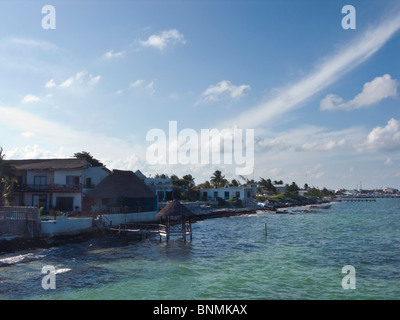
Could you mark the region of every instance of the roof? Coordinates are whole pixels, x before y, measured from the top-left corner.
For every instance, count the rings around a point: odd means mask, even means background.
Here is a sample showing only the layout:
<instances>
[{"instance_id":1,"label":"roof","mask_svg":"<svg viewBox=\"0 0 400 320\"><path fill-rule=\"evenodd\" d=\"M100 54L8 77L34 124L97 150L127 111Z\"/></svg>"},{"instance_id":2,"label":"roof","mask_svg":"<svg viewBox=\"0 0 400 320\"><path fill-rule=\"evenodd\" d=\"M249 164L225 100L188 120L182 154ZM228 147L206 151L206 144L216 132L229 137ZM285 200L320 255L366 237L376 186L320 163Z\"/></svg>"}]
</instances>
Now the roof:
<instances>
[{"instance_id":1,"label":"roof","mask_svg":"<svg viewBox=\"0 0 400 320\"><path fill-rule=\"evenodd\" d=\"M185 206L176 199L171 202L165 207L158 212L157 216L161 217L164 216L181 216L190 217L195 215Z\"/></svg>"},{"instance_id":2,"label":"roof","mask_svg":"<svg viewBox=\"0 0 400 320\"><path fill-rule=\"evenodd\" d=\"M131 171L114 170L105 178L93 189L89 192L87 196L91 198L117 198L121 197L126 198L153 198L156 196L149 187Z\"/></svg>"},{"instance_id":3,"label":"roof","mask_svg":"<svg viewBox=\"0 0 400 320\"><path fill-rule=\"evenodd\" d=\"M136 176L137 176L141 179L146 179L147 177L139 170L138 170L135 172Z\"/></svg>"},{"instance_id":4,"label":"roof","mask_svg":"<svg viewBox=\"0 0 400 320\"><path fill-rule=\"evenodd\" d=\"M74 169L81 169L87 167L87 162L83 159L70 158L66 159L40 159L18 160L6 160L13 164L18 170L51 170Z\"/></svg>"}]
</instances>

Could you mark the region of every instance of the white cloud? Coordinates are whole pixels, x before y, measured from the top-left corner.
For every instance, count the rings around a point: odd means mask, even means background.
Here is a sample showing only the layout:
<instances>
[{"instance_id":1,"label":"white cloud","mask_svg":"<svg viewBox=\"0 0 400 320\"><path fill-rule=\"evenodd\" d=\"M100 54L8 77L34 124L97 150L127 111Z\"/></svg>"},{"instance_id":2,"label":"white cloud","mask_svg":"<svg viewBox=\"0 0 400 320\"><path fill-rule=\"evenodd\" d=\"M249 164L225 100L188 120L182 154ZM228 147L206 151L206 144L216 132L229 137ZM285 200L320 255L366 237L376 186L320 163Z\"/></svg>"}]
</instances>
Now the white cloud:
<instances>
[{"instance_id":1,"label":"white cloud","mask_svg":"<svg viewBox=\"0 0 400 320\"><path fill-rule=\"evenodd\" d=\"M320 103L320 109L323 110L330 110L330 111L342 109L347 110L357 109L375 104L386 98L391 97L395 97L397 94L397 88L398 84L396 80L391 78L390 74L386 74L381 77L377 77L370 82L364 84L362 92L360 93L351 100L347 102L343 102L342 98L332 94L327 95Z\"/></svg>"},{"instance_id":2,"label":"white cloud","mask_svg":"<svg viewBox=\"0 0 400 320\"><path fill-rule=\"evenodd\" d=\"M391 157L387 157L384 163L386 165L392 165L393 163L393 161Z\"/></svg>"},{"instance_id":3,"label":"white cloud","mask_svg":"<svg viewBox=\"0 0 400 320\"><path fill-rule=\"evenodd\" d=\"M400 14L396 11L396 16L388 17L380 24L372 29L368 30L356 41L349 42L347 46L339 52L328 59L322 64L318 66L316 70L293 85L283 89L273 98L257 106L246 111L231 119L221 121L219 127L228 127L233 124L237 124L240 128L254 128L276 122L275 118L288 112L299 106L300 103L311 97L337 80L342 76L369 58L383 46L400 28Z\"/></svg>"},{"instance_id":4,"label":"white cloud","mask_svg":"<svg viewBox=\"0 0 400 320\"><path fill-rule=\"evenodd\" d=\"M51 88L57 86L54 81L54 79L50 79L45 85L45 88Z\"/></svg>"},{"instance_id":5,"label":"white cloud","mask_svg":"<svg viewBox=\"0 0 400 320\"><path fill-rule=\"evenodd\" d=\"M70 87L73 83L74 81L74 77L71 77L69 78L60 84L61 89L62 88L66 88Z\"/></svg>"},{"instance_id":6,"label":"white cloud","mask_svg":"<svg viewBox=\"0 0 400 320\"><path fill-rule=\"evenodd\" d=\"M26 132L22 132L21 135L22 137L26 138L30 138L34 136L35 135L34 133L29 131L24 131Z\"/></svg>"},{"instance_id":7,"label":"white cloud","mask_svg":"<svg viewBox=\"0 0 400 320\"><path fill-rule=\"evenodd\" d=\"M245 84L238 86L233 85L229 80L223 80L215 85L210 86L202 93L201 98L197 103L206 102L206 103L210 102L214 102L224 98L229 98L238 99L244 95L246 90L250 90L251 88L250 86Z\"/></svg>"},{"instance_id":8,"label":"white cloud","mask_svg":"<svg viewBox=\"0 0 400 320\"><path fill-rule=\"evenodd\" d=\"M42 117L13 108L5 107L0 106L0 126L4 124L11 128L23 131L26 136L35 136L35 144L16 148L11 150L7 150L7 158L14 159L67 157L71 157L75 152L82 150L86 150L90 151L92 155L108 164L121 165L120 169L125 169L125 165L132 164L132 166L136 163L135 154L140 159L145 159L145 149L139 146L133 146L121 139L113 137L100 133L74 129L59 122L51 121L46 120ZM142 165L147 165L143 161ZM112 154L112 159L109 158ZM126 161L120 159L127 159Z\"/></svg>"},{"instance_id":9,"label":"white cloud","mask_svg":"<svg viewBox=\"0 0 400 320\"><path fill-rule=\"evenodd\" d=\"M107 59L117 58L122 57L125 55L125 51L117 52L114 53L114 50L111 50L109 51L104 54L104 58Z\"/></svg>"},{"instance_id":10,"label":"white cloud","mask_svg":"<svg viewBox=\"0 0 400 320\"><path fill-rule=\"evenodd\" d=\"M186 42L184 38L184 35L179 32L179 31L175 29L170 29L172 30L166 30L157 35L152 35L146 40L145 41L139 40L142 46L147 47L153 47L158 49L161 50L165 49L168 45L183 44L187 43Z\"/></svg>"},{"instance_id":11,"label":"white cloud","mask_svg":"<svg viewBox=\"0 0 400 320\"><path fill-rule=\"evenodd\" d=\"M90 75L90 77L88 81L88 85L92 86L93 85L97 84L100 81L101 77L100 75L93 77L95 76Z\"/></svg>"},{"instance_id":12,"label":"white cloud","mask_svg":"<svg viewBox=\"0 0 400 320\"><path fill-rule=\"evenodd\" d=\"M23 38L10 38L9 40L8 38L8 43L15 45L17 45L34 48L34 47L39 48L43 50L55 50L59 48L54 44L48 41L31 39Z\"/></svg>"},{"instance_id":13,"label":"white cloud","mask_svg":"<svg viewBox=\"0 0 400 320\"><path fill-rule=\"evenodd\" d=\"M141 90L146 92L150 95L153 95L155 92L154 86L154 82L153 81L149 82L144 81L146 80L139 79L132 83L131 83L129 87L132 89L137 90ZM121 91L120 89L119 91Z\"/></svg>"},{"instance_id":14,"label":"white cloud","mask_svg":"<svg viewBox=\"0 0 400 320\"><path fill-rule=\"evenodd\" d=\"M131 89L132 88L136 88L141 86L144 82L144 80L140 80L140 79L130 84Z\"/></svg>"},{"instance_id":15,"label":"white cloud","mask_svg":"<svg viewBox=\"0 0 400 320\"><path fill-rule=\"evenodd\" d=\"M386 151L400 151L400 121L393 118L391 118L385 127L375 127L368 135L366 139L363 143L356 146L358 151L369 151L373 152Z\"/></svg>"},{"instance_id":16,"label":"white cloud","mask_svg":"<svg viewBox=\"0 0 400 320\"><path fill-rule=\"evenodd\" d=\"M73 86L78 83L81 87L82 85L93 86L100 82L101 77L100 75L94 76L93 75L88 73L88 72L84 70L79 72L65 80L59 85L55 83L54 79L50 79L45 85L45 88L54 88L59 87L57 88L65 89Z\"/></svg>"},{"instance_id":17,"label":"white cloud","mask_svg":"<svg viewBox=\"0 0 400 320\"><path fill-rule=\"evenodd\" d=\"M12 149L7 152L7 155L9 159L39 159L60 158L67 158L68 156L63 152L63 148L61 146L57 152L53 152L40 148L38 144L34 144L36 145L30 145L23 147L19 147Z\"/></svg>"},{"instance_id":18,"label":"white cloud","mask_svg":"<svg viewBox=\"0 0 400 320\"><path fill-rule=\"evenodd\" d=\"M40 98L34 95L29 94L25 96L22 101L23 103L27 103L36 102L40 101Z\"/></svg>"}]
</instances>

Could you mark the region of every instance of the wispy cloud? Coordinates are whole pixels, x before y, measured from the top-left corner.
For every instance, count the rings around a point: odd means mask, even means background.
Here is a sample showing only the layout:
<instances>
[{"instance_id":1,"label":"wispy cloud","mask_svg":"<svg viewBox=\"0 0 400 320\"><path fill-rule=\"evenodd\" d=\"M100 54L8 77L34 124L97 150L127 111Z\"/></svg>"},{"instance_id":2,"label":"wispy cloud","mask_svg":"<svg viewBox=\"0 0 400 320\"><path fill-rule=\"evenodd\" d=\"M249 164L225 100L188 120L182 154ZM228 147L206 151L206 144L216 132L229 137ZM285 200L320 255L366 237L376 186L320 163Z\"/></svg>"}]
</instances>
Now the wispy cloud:
<instances>
[{"instance_id":1,"label":"wispy cloud","mask_svg":"<svg viewBox=\"0 0 400 320\"><path fill-rule=\"evenodd\" d=\"M250 86L245 84L238 86L233 85L229 80L223 80L218 83L214 85L209 86L201 95L200 99L198 100L196 104L203 103L208 103L217 101L222 99L229 98L238 99L244 95L246 91L251 90Z\"/></svg>"},{"instance_id":2,"label":"wispy cloud","mask_svg":"<svg viewBox=\"0 0 400 320\"><path fill-rule=\"evenodd\" d=\"M134 90L136 90L145 91L147 94L152 95L155 93L154 84L154 82L152 81L148 82L144 80L140 79L139 79L131 83L129 87ZM121 91L120 89L119 91Z\"/></svg>"},{"instance_id":3,"label":"wispy cloud","mask_svg":"<svg viewBox=\"0 0 400 320\"><path fill-rule=\"evenodd\" d=\"M57 50L58 46L51 42L42 40L38 40L26 38L10 38L6 40L6 43L10 45L15 45L34 48L38 48L44 50Z\"/></svg>"},{"instance_id":4,"label":"wispy cloud","mask_svg":"<svg viewBox=\"0 0 400 320\"><path fill-rule=\"evenodd\" d=\"M181 33L176 29L169 29L171 30L167 30L160 32L162 33L152 35L146 40L139 40L139 42L142 46L147 47L151 47L156 48L160 50L164 50L167 46L179 44L184 44L187 42L186 41L183 34Z\"/></svg>"},{"instance_id":5,"label":"wispy cloud","mask_svg":"<svg viewBox=\"0 0 400 320\"><path fill-rule=\"evenodd\" d=\"M119 58L124 56L126 52L125 51L115 52L113 51L115 50L111 50L107 52L106 52L103 57L108 60L108 59Z\"/></svg>"},{"instance_id":6,"label":"wispy cloud","mask_svg":"<svg viewBox=\"0 0 400 320\"><path fill-rule=\"evenodd\" d=\"M364 84L362 92L360 93L351 100L347 102L343 102L342 98L336 95L332 94L327 95L322 101L321 99L320 108L322 110L328 110L332 111L341 109L348 110L358 109L375 104L386 98L391 97L396 97L397 93L397 89L398 83L396 80L391 78L390 74L386 74L381 77L377 77L370 82Z\"/></svg>"},{"instance_id":7,"label":"wispy cloud","mask_svg":"<svg viewBox=\"0 0 400 320\"><path fill-rule=\"evenodd\" d=\"M36 102L40 101L40 98L34 95L29 94L25 96L22 101L23 103L27 103Z\"/></svg>"},{"instance_id":8,"label":"wispy cloud","mask_svg":"<svg viewBox=\"0 0 400 320\"><path fill-rule=\"evenodd\" d=\"M88 73L88 72L84 70L79 72L78 72L74 75L61 82L58 86L52 77L47 83L43 86L48 89L53 88L58 88L65 89L71 87L75 84L77 84L81 86L84 85L91 87L95 85L100 81L101 77L100 75L94 76L93 75Z\"/></svg>"},{"instance_id":9,"label":"wispy cloud","mask_svg":"<svg viewBox=\"0 0 400 320\"><path fill-rule=\"evenodd\" d=\"M299 104L322 90L348 72L370 57L384 45L400 28L400 14L398 11L395 16L385 20L376 27L367 31L358 40L350 42L345 48L330 58L324 63L316 68L316 71L307 76L296 83L280 91L278 95L271 99L251 109L246 111L234 118L221 123L222 128L236 123L243 128L253 128L270 123L278 116L282 115L296 108Z\"/></svg>"}]
</instances>

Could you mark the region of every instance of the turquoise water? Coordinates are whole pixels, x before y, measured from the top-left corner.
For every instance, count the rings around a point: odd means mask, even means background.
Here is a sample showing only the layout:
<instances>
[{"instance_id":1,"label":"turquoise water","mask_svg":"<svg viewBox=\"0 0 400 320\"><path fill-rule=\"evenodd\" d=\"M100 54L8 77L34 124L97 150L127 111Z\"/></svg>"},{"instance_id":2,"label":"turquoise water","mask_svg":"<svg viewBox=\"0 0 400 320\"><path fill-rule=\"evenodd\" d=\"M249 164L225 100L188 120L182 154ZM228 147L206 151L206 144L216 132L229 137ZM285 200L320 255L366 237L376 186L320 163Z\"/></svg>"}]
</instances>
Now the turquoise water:
<instances>
[{"instance_id":1,"label":"turquoise water","mask_svg":"<svg viewBox=\"0 0 400 320\"><path fill-rule=\"evenodd\" d=\"M185 243L177 240L167 244L154 238L140 241L110 237L47 249L30 250L0 256L0 299L229 299L400 299L400 199L377 199L377 202L348 202L334 203L330 209L311 213L297 213L290 215L259 212L252 215L204 220L193 224L193 241ZM46 265L53 265L57 271L55 278L56 289L43 290L41 268ZM342 285L342 267L351 264L355 269L356 289L343 290ZM267 238L263 233L267 222Z\"/></svg>"}]
</instances>

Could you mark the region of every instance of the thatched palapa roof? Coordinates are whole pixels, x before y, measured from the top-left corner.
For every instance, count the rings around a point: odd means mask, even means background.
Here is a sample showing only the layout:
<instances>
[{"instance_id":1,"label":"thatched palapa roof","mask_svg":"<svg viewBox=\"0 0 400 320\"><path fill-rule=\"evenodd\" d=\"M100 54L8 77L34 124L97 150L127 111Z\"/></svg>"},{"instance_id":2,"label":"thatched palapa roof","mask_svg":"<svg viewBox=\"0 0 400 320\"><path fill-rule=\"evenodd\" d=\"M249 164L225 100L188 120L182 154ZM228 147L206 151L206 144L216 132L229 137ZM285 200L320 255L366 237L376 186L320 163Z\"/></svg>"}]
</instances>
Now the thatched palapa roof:
<instances>
[{"instance_id":1,"label":"thatched palapa roof","mask_svg":"<svg viewBox=\"0 0 400 320\"><path fill-rule=\"evenodd\" d=\"M177 200L174 200L171 202L165 207L158 212L157 216L162 217L168 216L181 217L179 216L190 217L195 215L186 207Z\"/></svg>"},{"instance_id":2,"label":"thatched palapa roof","mask_svg":"<svg viewBox=\"0 0 400 320\"><path fill-rule=\"evenodd\" d=\"M156 196L149 187L131 171L113 170L110 174L97 185L94 189L89 192L87 196L91 198L153 198Z\"/></svg>"}]
</instances>

